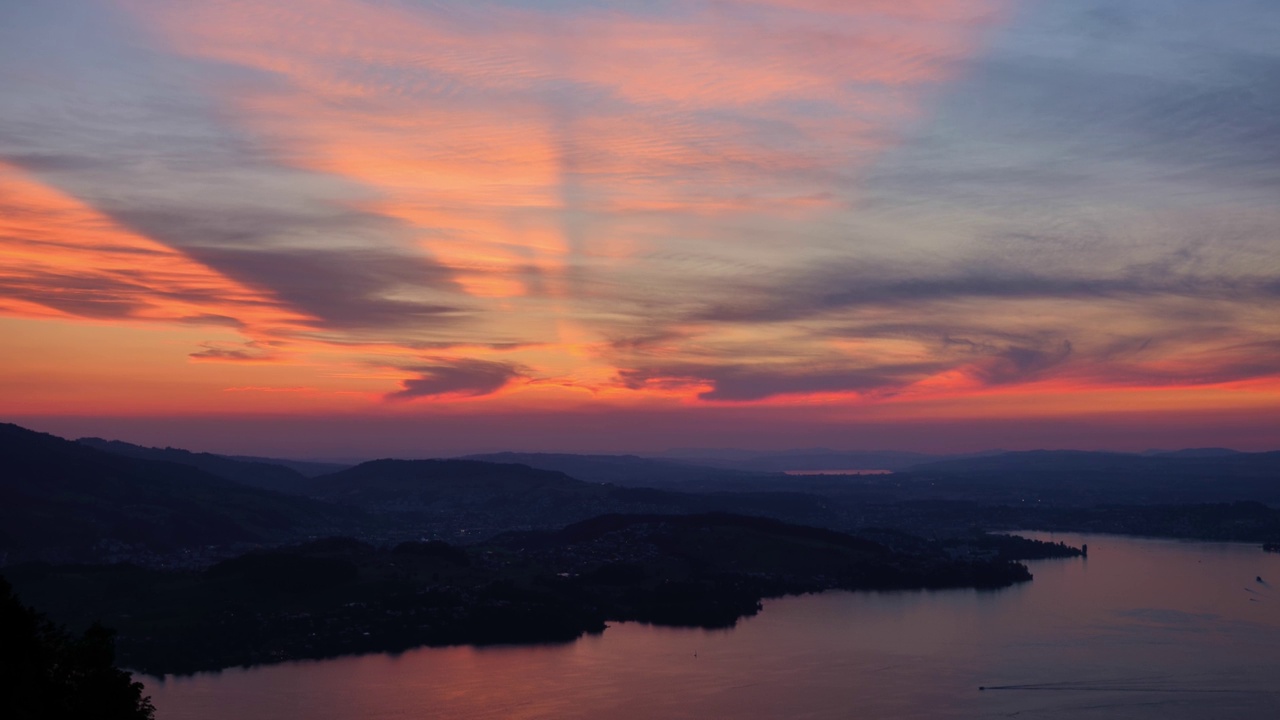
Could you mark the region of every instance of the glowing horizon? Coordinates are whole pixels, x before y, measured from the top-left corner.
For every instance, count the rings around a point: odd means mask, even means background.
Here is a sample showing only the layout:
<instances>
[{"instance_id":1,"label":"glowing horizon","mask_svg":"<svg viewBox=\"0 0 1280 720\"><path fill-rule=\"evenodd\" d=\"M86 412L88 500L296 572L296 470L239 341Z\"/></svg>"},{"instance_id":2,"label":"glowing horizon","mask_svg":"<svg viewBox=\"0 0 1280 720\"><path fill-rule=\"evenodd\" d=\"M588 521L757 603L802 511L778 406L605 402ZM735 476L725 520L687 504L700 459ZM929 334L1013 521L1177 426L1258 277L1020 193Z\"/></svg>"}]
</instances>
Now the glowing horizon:
<instances>
[{"instance_id":1,"label":"glowing horizon","mask_svg":"<svg viewBox=\"0 0 1280 720\"><path fill-rule=\"evenodd\" d=\"M175 418L276 423L350 419L350 452L378 448L384 421L412 427L520 428L519 418L540 418L536 441L511 440L511 447L580 450L709 444L792 445L785 422L853 448L872 426L877 447L996 448L1018 422L1030 429L1015 445L1144 448L1116 428L1135 417L1167 430L1170 446L1229 444L1252 450L1280 448L1280 424L1251 426L1280 410L1280 162L1275 124L1280 10L1227 5L1107 3L1066 6L1010 0L869 1L505 2L54 0L0 10L0 323L1 419L110 435L112 427L152 428L136 438L204 448ZM450 431L434 452L484 447ZM212 445L271 451L270 437L236 444L231 433ZM308 452L281 434L280 450Z\"/></svg>"}]
</instances>

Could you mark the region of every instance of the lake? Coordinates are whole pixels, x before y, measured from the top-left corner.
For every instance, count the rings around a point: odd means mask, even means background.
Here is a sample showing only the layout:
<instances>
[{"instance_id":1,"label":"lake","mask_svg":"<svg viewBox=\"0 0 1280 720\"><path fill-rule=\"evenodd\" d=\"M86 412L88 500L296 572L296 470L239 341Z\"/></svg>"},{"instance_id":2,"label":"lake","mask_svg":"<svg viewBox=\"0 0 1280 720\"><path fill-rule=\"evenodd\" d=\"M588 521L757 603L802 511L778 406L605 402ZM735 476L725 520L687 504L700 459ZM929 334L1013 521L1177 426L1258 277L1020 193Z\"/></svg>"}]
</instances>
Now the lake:
<instances>
[{"instance_id":1,"label":"lake","mask_svg":"<svg viewBox=\"0 0 1280 720\"><path fill-rule=\"evenodd\" d=\"M1028 536L1090 546L1088 559L1032 561L1033 581L1007 590L868 593L836 592L766 601L763 612L726 631L674 629L624 623L573 643L553 646L455 647L302 662L168 679L144 678L161 720L305 718L309 720L456 718L981 718L1161 718L1280 717L1280 556L1253 545L1190 542L1060 533L1022 533Z\"/></svg>"}]
</instances>

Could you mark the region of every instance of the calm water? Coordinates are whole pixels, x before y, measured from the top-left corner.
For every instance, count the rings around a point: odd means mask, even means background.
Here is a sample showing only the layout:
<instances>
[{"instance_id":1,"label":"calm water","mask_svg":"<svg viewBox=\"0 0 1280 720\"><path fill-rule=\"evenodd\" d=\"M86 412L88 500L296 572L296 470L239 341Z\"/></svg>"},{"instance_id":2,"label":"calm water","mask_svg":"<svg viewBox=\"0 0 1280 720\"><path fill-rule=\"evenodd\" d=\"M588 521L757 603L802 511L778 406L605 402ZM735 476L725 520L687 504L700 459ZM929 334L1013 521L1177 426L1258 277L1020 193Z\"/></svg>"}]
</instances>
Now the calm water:
<instances>
[{"instance_id":1,"label":"calm water","mask_svg":"<svg viewBox=\"0 0 1280 720\"><path fill-rule=\"evenodd\" d=\"M1090 558L1031 562L1034 582L998 592L831 593L766 602L764 612L729 631L674 630L631 624L612 625L604 634L562 646L431 649L230 671L146 682L162 720L206 718L266 719L571 718L1121 718L1280 717L1280 555L1264 553L1256 546L1037 533L1035 537L1089 544Z\"/></svg>"}]
</instances>

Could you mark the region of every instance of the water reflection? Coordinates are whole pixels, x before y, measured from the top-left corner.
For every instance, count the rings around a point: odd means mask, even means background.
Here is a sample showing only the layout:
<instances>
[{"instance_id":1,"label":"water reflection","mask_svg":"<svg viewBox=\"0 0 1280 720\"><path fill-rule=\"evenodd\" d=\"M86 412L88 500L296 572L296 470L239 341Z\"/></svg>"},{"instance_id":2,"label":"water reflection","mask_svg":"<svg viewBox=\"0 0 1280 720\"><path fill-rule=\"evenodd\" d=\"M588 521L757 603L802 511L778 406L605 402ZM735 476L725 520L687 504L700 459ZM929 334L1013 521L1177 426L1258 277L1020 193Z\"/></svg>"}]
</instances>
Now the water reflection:
<instances>
[{"instance_id":1,"label":"water reflection","mask_svg":"<svg viewBox=\"0 0 1280 720\"><path fill-rule=\"evenodd\" d=\"M1181 718L1278 716L1280 698L1271 686L1280 673L1280 597L1266 579L1280 580L1280 557L1246 545L1193 543L1094 536L1036 534L1042 538L1090 545L1090 558L1034 562L1034 582L997 592L831 593L766 602L765 611L728 631L679 630L620 623L600 635L562 646L433 649L291 664L149 682L161 720L222 717L408 720L412 718L870 718L1071 717Z\"/></svg>"}]
</instances>

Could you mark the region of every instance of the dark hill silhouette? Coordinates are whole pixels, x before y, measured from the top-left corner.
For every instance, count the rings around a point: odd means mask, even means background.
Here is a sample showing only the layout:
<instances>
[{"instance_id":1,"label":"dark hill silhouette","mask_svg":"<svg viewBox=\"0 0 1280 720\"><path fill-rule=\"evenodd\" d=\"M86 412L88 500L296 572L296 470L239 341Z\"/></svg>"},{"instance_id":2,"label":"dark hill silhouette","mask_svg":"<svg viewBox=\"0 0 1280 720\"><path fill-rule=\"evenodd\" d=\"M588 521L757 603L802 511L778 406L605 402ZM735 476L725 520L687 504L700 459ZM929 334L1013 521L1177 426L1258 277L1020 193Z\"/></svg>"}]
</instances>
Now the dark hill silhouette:
<instances>
[{"instance_id":1,"label":"dark hill silhouette","mask_svg":"<svg viewBox=\"0 0 1280 720\"><path fill-rule=\"evenodd\" d=\"M846 475L787 475L780 472L753 471L698 465L691 462L652 459L631 455L591 455L540 453L496 453L468 457L479 460L520 463L539 468L560 471L584 481L613 484L631 489L635 498L650 487L662 492L685 494L708 494L715 498L712 504L705 503L686 511L695 512L719 509L746 514L761 514L809 524L822 523L824 502L816 498L835 496L859 502L881 502L893 499L876 481L866 482L861 477ZM654 500L668 504L675 502L674 495L652 495Z\"/></svg>"},{"instance_id":2,"label":"dark hill silhouette","mask_svg":"<svg viewBox=\"0 0 1280 720\"><path fill-rule=\"evenodd\" d=\"M465 502L518 502L538 493L558 493L578 495L600 494L599 489L559 472L536 469L523 465L461 460L405 460L383 459L363 463L349 469L314 478L310 485L310 494L315 497L364 505L392 502L429 504L457 500Z\"/></svg>"},{"instance_id":3,"label":"dark hill silhouette","mask_svg":"<svg viewBox=\"0 0 1280 720\"><path fill-rule=\"evenodd\" d=\"M959 587L1001 587L1032 579L1026 567L1003 558L963 552L918 538L915 549L903 550L868 539L766 519L719 514L686 515L607 516L556 531L511 533L474 546L414 542L388 548L339 537L252 553L224 561L201 572L145 570L126 566L19 567L7 570L11 582L61 620L79 625L101 617L120 628L120 652L130 666L152 673L183 672L357 652L396 651L419 645L564 641L604 629L606 620L635 620L668 625L727 627L759 610L762 598L832 589L909 589ZM1071 550L1023 540L1032 552L1066 557Z\"/></svg>"},{"instance_id":4,"label":"dark hill silhouette","mask_svg":"<svg viewBox=\"0 0 1280 720\"><path fill-rule=\"evenodd\" d=\"M311 497L351 506L383 516L401 525L429 528L445 536L460 539L487 537L504 529L557 526L607 511L611 487L583 482L558 472L535 469L522 465L460 460L381 460L369 461L343 471L311 479L309 486Z\"/></svg>"},{"instance_id":5,"label":"dark hill silhouette","mask_svg":"<svg viewBox=\"0 0 1280 720\"><path fill-rule=\"evenodd\" d=\"M395 516L397 522L433 528L441 535L465 541L481 539L506 530L558 527L607 513L685 513L726 512L777 517L784 520L820 524L833 520L824 498L793 492L749 492L702 494L641 487L625 487L599 482L586 482L558 471L534 468L523 464L451 459L447 460L377 460L312 480L310 487L315 498L351 505L373 513ZM453 532L464 527L467 533Z\"/></svg>"},{"instance_id":6,"label":"dark hill silhouette","mask_svg":"<svg viewBox=\"0 0 1280 720\"><path fill-rule=\"evenodd\" d=\"M198 468L214 476L245 485L291 494L305 494L308 478L301 473L283 465L255 460L247 461L209 453L197 453L172 447L160 448L145 447L120 441L110 441L94 437L77 439L80 444L110 453L139 459L169 462Z\"/></svg>"},{"instance_id":7,"label":"dark hill silhouette","mask_svg":"<svg viewBox=\"0 0 1280 720\"><path fill-rule=\"evenodd\" d=\"M285 467L298 473L307 478L311 478L340 471L351 467L356 463L350 462L333 462L252 456L236 455L223 455L219 456L232 460L251 463L260 463Z\"/></svg>"},{"instance_id":8,"label":"dark hill silhouette","mask_svg":"<svg viewBox=\"0 0 1280 720\"><path fill-rule=\"evenodd\" d=\"M31 559L104 559L104 554L125 548L165 553L186 547L246 542L268 542L294 536L311 528L346 525L353 513L304 498L295 498L230 482L186 465L121 456L10 424L0 424L0 542L9 562Z\"/></svg>"},{"instance_id":9,"label":"dark hill silhouette","mask_svg":"<svg viewBox=\"0 0 1280 720\"><path fill-rule=\"evenodd\" d=\"M633 455L618 455L502 452L467 456L467 459L503 463L517 463L540 469L559 471L586 482L605 483L628 487L646 487L693 492L747 491L765 489L776 490L786 486L786 478L776 474L712 467L684 462L646 458Z\"/></svg>"},{"instance_id":10,"label":"dark hill silhouette","mask_svg":"<svg viewBox=\"0 0 1280 720\"><path fill-rule=\"evenodd\" d=\"M1164 451L1152 454L1159 457L1174 458L1191 458L1224 457L1245 454L1235 450L1226 448L1215 448L1190 448L1173 451Z\"/></svg>"},{"instance_id":11,"label":"dark hill silhouette","mask_svg":"<svg viewBox=\"0 0 1280 720\"><path fill-rule=\"evenodd\" d=\"M790 541L823 543L846 549L859 551L873 555L886 555L891 553L886 546L867 539L827 529L786 523L772 518L738 515L727 513L704 513L684 515L635 515L613 514L600 516L570 525L548 536L554 543L581 543L596 540L605 535L634 527L659 524L672 527L722 531L726 529L744 530L769 535Z\"/></svg>"},{"instance_id":12,"label":"dark hill silhouette","mask_svg":"<svg viewBox=\"0 0 1280 720\"><path fill-rule=\"evenodd\" d=\"M678 448L659 454L663 459L705 466L746 471L775 473L796 470L900 470L917 464L964 456L931 454L900 451L841 451L824 448L790 449L782 451L702 448Z\"/></svg>"}]
</instances>

